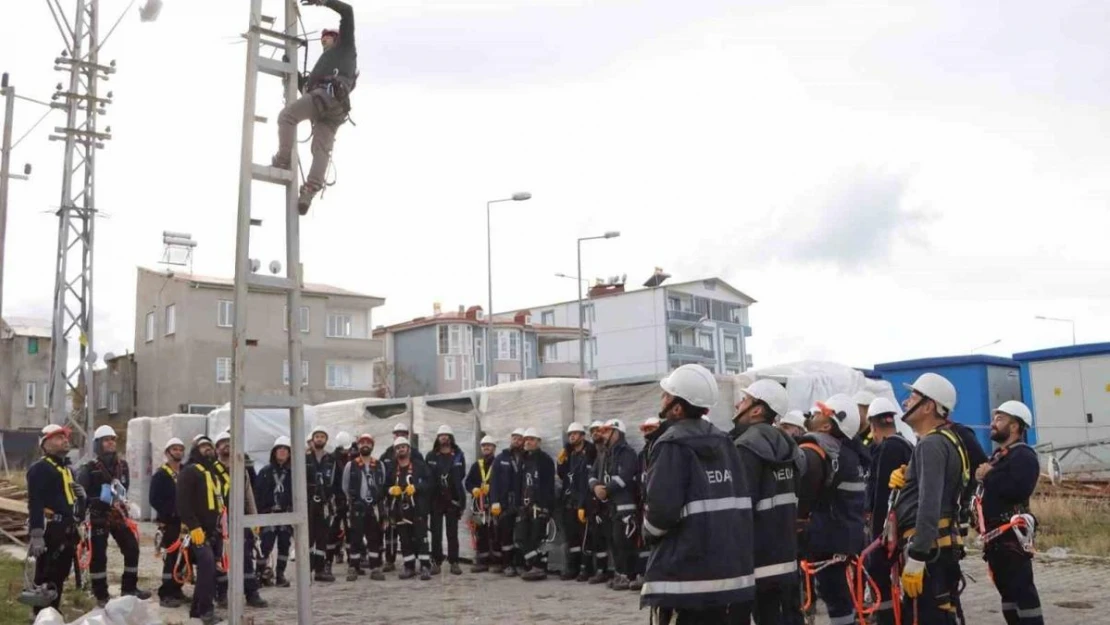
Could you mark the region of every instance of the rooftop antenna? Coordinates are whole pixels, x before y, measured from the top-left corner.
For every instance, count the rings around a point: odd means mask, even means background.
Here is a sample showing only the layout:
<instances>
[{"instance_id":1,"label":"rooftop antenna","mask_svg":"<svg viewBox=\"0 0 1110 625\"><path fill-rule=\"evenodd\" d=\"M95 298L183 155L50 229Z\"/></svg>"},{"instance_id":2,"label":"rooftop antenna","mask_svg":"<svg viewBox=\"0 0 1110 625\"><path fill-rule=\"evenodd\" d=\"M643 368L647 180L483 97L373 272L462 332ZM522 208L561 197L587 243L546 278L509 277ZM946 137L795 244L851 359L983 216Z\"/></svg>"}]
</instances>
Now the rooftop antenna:
<instances>
[{"instance_id":1,"label":"rooftop antenna","mask_svg":"<svg viewBox=\"0 0 1110 625\"><path fill-rule=\"evenodd\" d=\"M189 233L185 233L169 231L163 231L162 235L163 243L163 252L160 264L176 266L188 266L190 275L193 273L193 251L198 244Z\"/></svg>"}]
</instances>

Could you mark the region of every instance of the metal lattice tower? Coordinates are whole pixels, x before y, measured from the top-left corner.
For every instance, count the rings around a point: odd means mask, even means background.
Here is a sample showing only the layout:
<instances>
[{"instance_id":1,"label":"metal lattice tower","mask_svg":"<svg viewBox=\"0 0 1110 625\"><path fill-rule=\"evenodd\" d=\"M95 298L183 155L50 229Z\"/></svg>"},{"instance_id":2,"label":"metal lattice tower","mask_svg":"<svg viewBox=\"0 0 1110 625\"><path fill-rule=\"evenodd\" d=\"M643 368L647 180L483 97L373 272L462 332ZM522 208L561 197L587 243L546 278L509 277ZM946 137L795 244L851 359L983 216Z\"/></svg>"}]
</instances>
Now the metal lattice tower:
<instances>
[{"instance_id":1,"label":"metal lattice tower","mask_svg":"<svg viewBox=\"0 0 1110 625\"><path fill-rule=\"evenodd\" d=\"M111 136L98 130L98 120L112 100L98 96L98 84L115 72L114 62L108 65L99 64L98 0L77 0L72 25L66 20L55 0L49 4L67 47L55 61L55 70L68 73L68 83L59 85L52 106L66 111L65 127L56 127L49 140L64 141L64 161L59 216L52 336L50 397L50 418L52 423L64 424L67 419L84 435L86 450L91 452L91 436L95 407L92 379L93 358L93 280L95 204L95 153ZM72 342L79 346L80 360L71 369L68 359L68 346ZM67 407L67 396L73 392L74 402Z\"/></svg>"},{"instance_id":2,"label":"metal lattice tower","mask_svg":"<svg viewBox=\"0 0 1110 625\"><path fill-rule=\"evenodd\" d=\"M284 0L284 24L279 31L274 18L262 16L262 0L251 0L251 15L247 38L247 58L243 114L235 266L231 418L232 474L229 507L229 538L231 559L228 620L231 625L243 623L244 597L244 558L254 555L244 553L244 528L293 525L296 556L297 622L303 625L312 623L310 591L310 555L308 533L306 457L300 442L304 440L304 412L301 394L301 338L299 312L303 279L300 261L299 236L298 188L296 183L297 155L294 148L290 170L281 170L254 163L254 126L266 120L255 112L259 72L275 76L283 80L285 102L298 99L297 60L300 46L306 43L298 37L298 0ZM247 515L244 508L246 471L244 454L245 410L252 408L289 409L294 510L283 513ZM253 342L248 331L247 297L250 290L279 291L287 295L288 389L280 394L248 395L243 373L249 365L250 347ZM263 276L253 273L249 256L251 228L262 225L262 219L252 216L251 197L255 181L283 185L286 191L285 213L286 277ZM277 61L259 54L263 48L280 53L283 60Z\"/></svg>"}]
</instances>

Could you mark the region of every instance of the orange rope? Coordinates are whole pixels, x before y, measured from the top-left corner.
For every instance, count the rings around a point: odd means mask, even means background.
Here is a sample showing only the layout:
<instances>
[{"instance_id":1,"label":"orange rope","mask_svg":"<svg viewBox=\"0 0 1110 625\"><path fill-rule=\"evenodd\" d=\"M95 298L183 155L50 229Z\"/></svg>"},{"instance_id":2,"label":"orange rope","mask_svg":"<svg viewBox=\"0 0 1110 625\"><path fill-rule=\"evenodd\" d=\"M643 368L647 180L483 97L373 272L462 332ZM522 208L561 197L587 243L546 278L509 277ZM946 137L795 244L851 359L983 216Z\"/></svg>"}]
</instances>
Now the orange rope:
<instances>
[{"instance_id":1,"label":"orange rope","mask_svg":"<svg viewBox=\"0 0 1110 625\"><path fill-rule=\"evenodd\" d=\"M190 560L189 550L188 546L183 548L182 538L179 538L165 550L168 558L171 554L178 553L177 561L175 563L172 573L174 581L182 585L193 582L193 571Z\"/></svg>"}]
</instances>

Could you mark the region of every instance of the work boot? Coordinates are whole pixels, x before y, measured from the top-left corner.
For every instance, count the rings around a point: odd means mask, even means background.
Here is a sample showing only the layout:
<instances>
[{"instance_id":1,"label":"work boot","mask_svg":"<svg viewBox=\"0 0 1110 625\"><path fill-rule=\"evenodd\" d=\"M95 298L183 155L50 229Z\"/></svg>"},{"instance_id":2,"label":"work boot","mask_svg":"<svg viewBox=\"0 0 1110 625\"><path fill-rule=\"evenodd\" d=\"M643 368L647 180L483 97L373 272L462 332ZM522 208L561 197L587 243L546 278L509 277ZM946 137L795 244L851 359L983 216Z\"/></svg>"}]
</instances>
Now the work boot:
<instances>
[{"instance_id":1,"label":"work boot","mask_svg":"<svg viewBox=\"0 0 1110 625\"><path fill-rule=\"evenodd\" d=\"M353 565L348 565L348 569L346 579L346 581L350 582L357 581L359 576L359 572L357 567Z\"/></svg>"},{"instance_id":2,"label":"work boot","mask_svg":"<svg viewBox=\"0 0 1110 625\"><path fill-rule=\"evenodd\" d=\"M290 587L290 583L283 574L278 574L274 583L277 587L282 588L286 588Z\"/></svg>"},{"instance_id":3,"label":"work boot","mask_svg":"<svg viewBox=\"0 0 1110 625\"><path fill-rule=\"evenodd\" d=\"M432 574L431 570L427 567L421 567L420 579L423 581L430 581Z\"/></svg>"},{"instance_id":4,"label":"work boot","mask_svg":"<svg viewBox=\"0 0 1110 625\"><path fill-rule=\"evenodd\" d=\"M159 602L160 607L170 609L179 608L182 604L178 598L171 596L167 597L160 597Z\"/></svg>"},{"instance_id":5,"label":"work boot","mask_svg":"<svg viewBox=\"0 0 1110 625\"><path fill-rule=\"evenodd\" d=\"M490 570L490 566L482 562L478 562L473 565L471 569L471 573L481 573L486 572Z\"/></svg>"},{"instance_id":6,"label":"work boot","mask_svg":"<svg viewBox=\"0 0 1110 625\"><path fill-rule=\"evenodd\" d=\"M325 569L325 570L317 572L314 576L314 580L320 582L334 582L335 578L332 574Z\"/></svg>"},{"instance_id":7,"label":"work boot","mask_svg":"<svg viewBox=\"0 0 1110 625\"><path fill-rule=\"evenodd\" d=\"M221 622L221 619L217 616L214 611L211 611L199 617L203 625L216 625Z\"/></svg>"},{"instance_id":8,"label":"work boot","mask_svg":"<svg viewBox=\"0 0 1110 625\"><path fill-rule=\"evenodd\" d=\"M600 584L608 582L611 579L609 575L606 571L599 571L587 581L591 584Z\"/></svg>"},{"instance_id":9,"label":"work boot","mask_svg":"<svg viewBox=\"0 0 1110 625\"><path fill-rule=\"evenodd\" d=\"M441 572L441 566L439 562L432 561L430 571L431 575L439 575Z\"/></svg>"},{"instance_id":10,"label":"work boot","mask_svg":"<svg viewBox=\"0 0 1110 625\"><path fill-rule=\"evenodd\" d=\"M225 595L217 596L216 601L216 606L222 609L226 609L228 605L228 600L226 594Z\"/></svg>"},{"instance_id":11,"label":"work boot","mask_svg":"<svg viewBox=\"0 0 1110 625\"><path fill-rule=\"evenodd\" d=\"M612 585L610 586L613 590L618 591L629 590L629 581L628 577L622 574L618 574L612 581Z\"/></svg>"},{"instance_id":12,"label":"work boot","mask_svg":"<svg viewBox=\"0 0 1110 625\"><path fill-rule=\"evenodd\" d=\"M300 215L304 216L308 212L313 200L321 188L314 183L306 181L300 188L298 200L298 208Z\"/></svg>"},{"instance_id":13,"label":"work boot","mask_svg":"<svg viewBox=\"0 0 1110 625\"><path fill-rule=\"evenodd\" d=\"M504 573L504 568L500 563L496 563L489 566L489 572L500 575Z\"/></svg>"},{"instance_id":14,"label":"work boot","mask_svg":"<svg viewBox=\"0 0 1110 625\"><path fill-rule=\"evenodd\" d=\"M269 604L262 598L258 592L254 592L246 595L246 606L254 608L266 608Z\"/></svg>"},{"instance_id":15,"label":"work boot","mask_svg":"<svg viewBox=\"0 0 1110 625\"><path fill-rule=\"evenodd\" d=\"M461 575L463 572L461 568L457 562L451 562L450 565L450 573L453 575Z\"/></svg>"},{"instance_id":16,"label":"work boot","mask_svg":"<svg viewBox=\"0 0 1110 625\"><path fill-rule=\"evenodd\" d=\"M96 597L96 602L99 607L104 608L110 600L110 597Z\"/></svg>"},{"instance_id":17,"label":"work boot","mask_svg":"<svg viewBox=\"0 0 1110 625\"><path fill-rule=\"evenodd\" d=\"M378 581L385 581L385 576L383 570L380 568L376 568L371 570L369 576L371 580Z\"/></svg>"},{"instance_id":18,"label":"work boot","mask_svg":"<svg viewBox=\"0 0 1110 625\"><path fill-rule=\"evenodd\" d=\"M284 156L276 153L271 160L271 166L275 168L288 170L291 169L291 160L289 156Z\"/></svg>"},{"instance_id":19,"label":"work boot","mask_svg":"<svg viewBox=\"0 0 1110 625\"><path fill-rule=\"evenodd\" d=\"M515 577L519 575L518 571L515 566L511 566L506 567L503 574L507 577Z\"/></svg>"},{"instance_id":20,"label":"work boot","mask_svg":"<svg viewBox=\"0 0 1110 625\"><path fill-rule=\"evenodd\" d=\"M399 575L398 578L402 580L408 580L416 576L415 569L405 566Z\"/></svg>"},{"instance_id":21,"label":"work boot","mask_svg":"<svg viewBox=\"0 0 1110 625\"><path fill-rule=\"evenodd\" d=\"M338 550L340 551L336 551L335 558L335 562L339 564L343 564L345 560L345 556L343 550Z\"/></svg>"},{"instance_id":22,"label":"work boot","mask_svg":"<svg viewBox=\"0 0 1110 625\"><path fill-rule=\"evenodd\" d=\"M642 576L637 576L630 579L629 586L629 590L638 592L643 588L644 581Z\"/></svg>"},{"instance_id":23,"label":"work boot","mask_svg":"<svg viewBox=\"0 0 1110 625\"><path fill-rule=\"evenodd\" d=\"M381 570L386 573L396 571L395 563L391 562L386 562Z\"/></svg>"},{"instance_id":24,"label":"work boot","mask_svg":"<svg viewBox=\"0 0 1110 625\"><path fill-rule=\"evenodd\" d=\"M524 581L541 581L547 579L547 574L545 570L537 567L525 572L520 578Z\"/></svg>"},{"instance_id":25,"label":"work boot","mask_svg":"<svg viewBox=\"0 0 1110 625\"><path fill-rule=\"evenodd\" d=\"M578 579L579 575L578 571L572 570L568 568L560 576L561 581L568 581Z\"/></svg>"},{"instance_id":26,"label":"work boot","mask_svg":"<svg viewBox=\"0 0 1110 625\"><path fill-rule=\"evenodd\" d=\"M581 583L588 582L592 576L589 571L584 569L579 572L577 576L576 581Z\"/></svg>"},{"instance_id":27,"label":"work boot","mask_svg":"<svg viewBox=\"0 0 1110 625\"><path fill-rule=\"evenodd\" d=\"M141 600L146 600L152 597L151 592L137 588L133 588L135 589L126 590L121 593L121 596L133 596Z\"/></svg>"}]
</instances>

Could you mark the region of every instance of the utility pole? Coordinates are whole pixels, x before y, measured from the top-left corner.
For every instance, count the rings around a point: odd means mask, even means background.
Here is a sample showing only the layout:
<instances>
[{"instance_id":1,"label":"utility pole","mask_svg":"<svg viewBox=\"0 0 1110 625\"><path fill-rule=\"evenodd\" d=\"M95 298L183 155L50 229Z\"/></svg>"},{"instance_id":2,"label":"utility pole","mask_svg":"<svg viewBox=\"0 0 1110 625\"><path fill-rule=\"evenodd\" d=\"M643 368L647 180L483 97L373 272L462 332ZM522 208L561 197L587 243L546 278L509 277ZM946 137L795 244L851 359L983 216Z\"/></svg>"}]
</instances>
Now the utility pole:
<instances>
[{"instance_id":1,"label":"utility pole","mask_svg":"<svg viewBox=\"0 0 1110 625\"><path fill-rule=\"evenodd\" d=\"M0 79L0 92L4 97L5 114L2 135L0 139L0 320L3 316L3 289L4 281L6 228L11 154L11 147L15 94L15 87L8 85L9 79L8 74L4 73Z\"/></svg>"}]
</instances>

